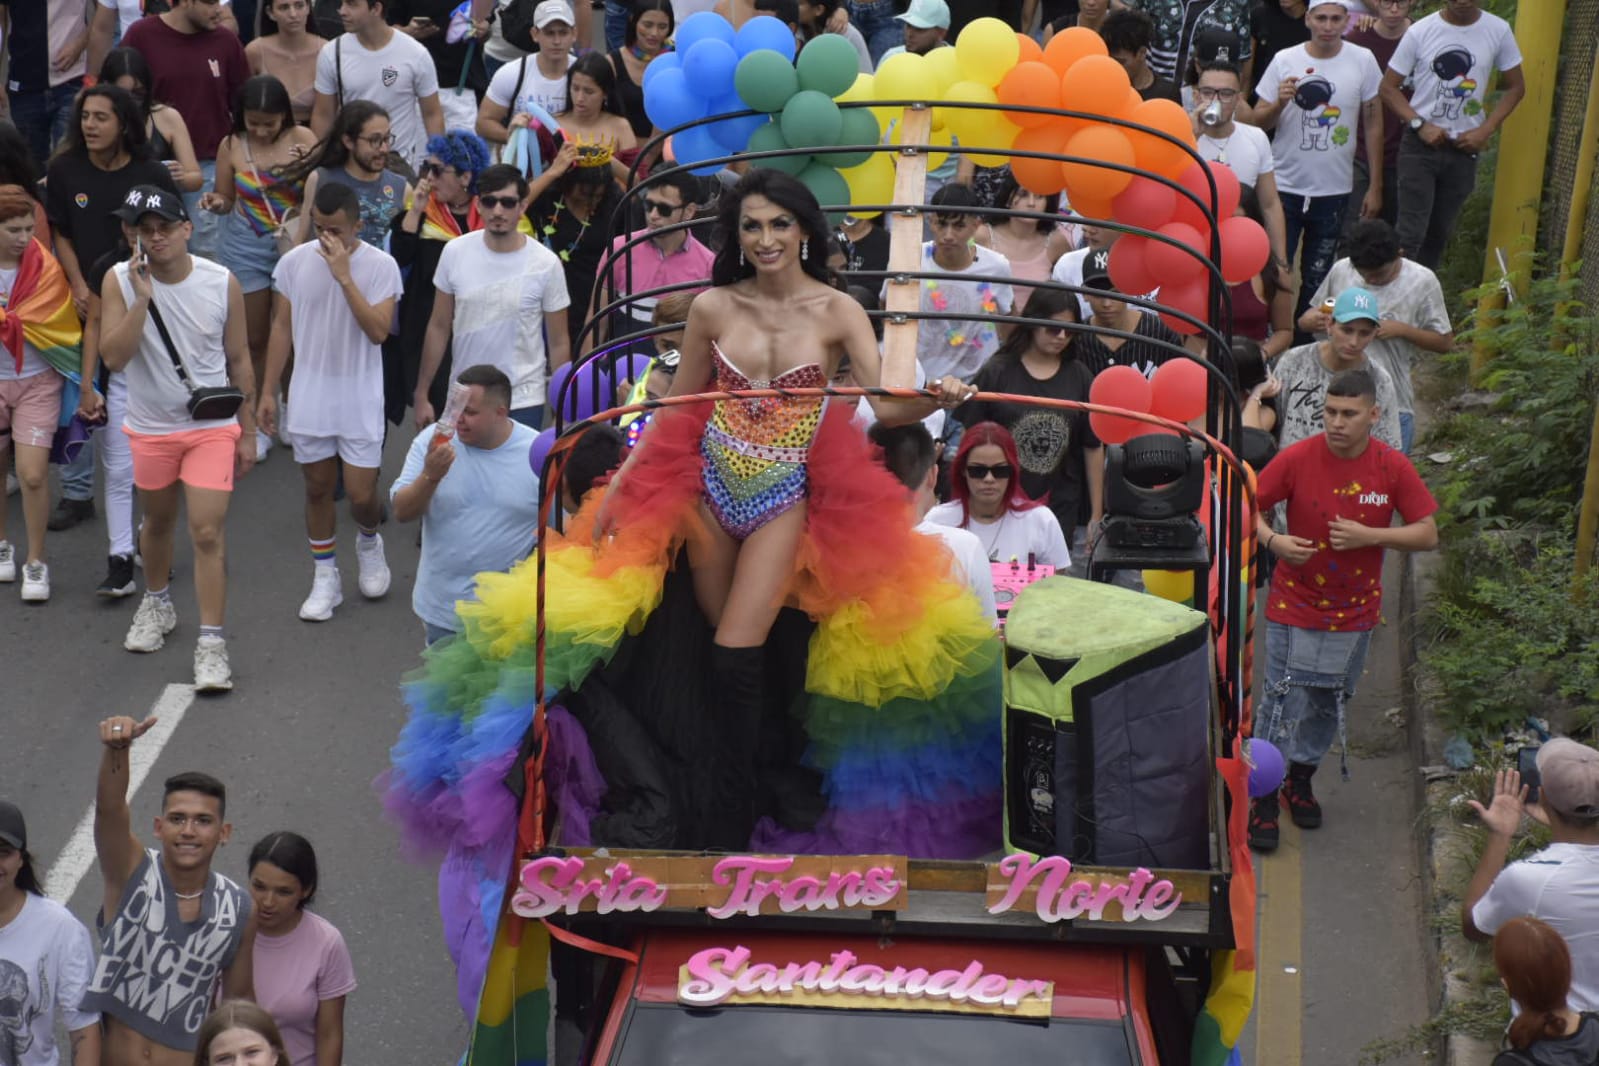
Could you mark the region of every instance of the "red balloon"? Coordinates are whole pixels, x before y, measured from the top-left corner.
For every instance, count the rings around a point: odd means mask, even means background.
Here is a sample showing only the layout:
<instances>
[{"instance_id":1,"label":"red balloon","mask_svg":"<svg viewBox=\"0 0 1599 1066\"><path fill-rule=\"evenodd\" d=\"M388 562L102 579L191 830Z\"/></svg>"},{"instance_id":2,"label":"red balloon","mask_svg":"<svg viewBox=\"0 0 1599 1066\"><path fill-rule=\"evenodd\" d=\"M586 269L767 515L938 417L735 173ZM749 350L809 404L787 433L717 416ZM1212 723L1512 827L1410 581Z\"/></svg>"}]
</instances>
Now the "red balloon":
<instances>
[{"instance_id":1,"label":"red balloon","mask_svg":"<svg viewBox=\"0 0 1599 1066\"><path fill-rule=\"evenodd\" d=\"M1185 312L1202 322L1209 322L1209 287L1208 276L1202 275L1186 282L1163 285L1158 296L1159 303L1173 310ZM1198 334L1202 328L1174 315L1162 311L1160 318L1172 330L1185 336Z\"/></svg>"},{"instance_id":2,"label":"red balloon","mask_svg":"<svg viewBox=\"0 0 1599 1066\"><path fill-rule=\"evenodd\" d=\"M1239 180L1230 167L1221 163L1206 163L1210 173L1216 184L1215 216L1218 221L1232 218L1237 212L1241 191ZM1200 163L1193 163L1182 172L1178 179L1179 183L1209 209L1212 205L1210 181ZM1205 214L1188 196L1178 194L1176 198L1176 207L1173 218L1203 231L1212 224Z\"/></svg>"},{"instance_id":3,"label":"red balloon","mask_svg":"<svg viewBox=\"0 0 1599 1066\"><path fill-rule=\"evenodd\" d=\"M1044 62L1028 61L1019 63L1008 72L995 89L999 103L1014 106L1061 108L1060 76ZM1004 111L1004 115L1016 125L1025 129L1054 125L1060 121L1058 117L1040 113Z\"/></svg>"},{"instance_id":4,"label":"red balloon","mask_svg":"<svg viewBox=\"0 0 1599 1066\"><path fill-rule=\"evenodd\" d=\"M1090 385L1089 402L1139 413L1149 413L1152 394L1150 383L1140 371L1128 366L1111 366L1100 372ZM1090 422L1095 434L1103 443L1116 444L1123 443L1147 424L1118 415L1091 412Z\"/></svg>"},{"instance_id":5,"label":"red balloon","mask_svg":"<svg viewBox=\"0 0 1599 1066\"><path fill-rule=\"evenodd\" d=\"M1175 358L1158 367L1151 381L1152 401L1151 412L1174 421L1185 423L1204 415L1207 399L1208 375L1203 365L1195 358Z\"/></svg>"},{"instance_id":6,"label":"red balloon","mask_svg":"<svg viewBox=\"0 0 1599 1066\"><path fill-rule=\"evenodd\" d=\"M1155 230L1173 220L1177 204L1177 194L1168 186L1146 177L1139 176L1133 178L1125 190L1116 196L1113 202L1114 219L1125 224Z\"/></svg>"},{"instance_id":7,"label":"red balloon","mask_svg":"<svg viewBox=\"0 0 1599 1066\"><path fill-rule=\"evenodd\" d=\"M1108 265L1109 278L1119 293L1130 295L1141 295L1156 289L1157 285L1147 266L1147 255L1150 243L1146 238L1129 234L1121 237L1112 245Z\"/></svg>"},{"instance_id":8,"label":"red balloon","mask_svg":"<svg viewBox=\"0 0 1599 1066\"><path fill-rule=\"evenodd\" d=\"M1146 261L1151 273L1162 286L1180 285L1203 275L1208 249L1208 238L1192 225L1174 221L1160 227L1156 232L1177 242L1178 246L1150 240Z\"/></svg>"},{"instance_id":9,"label":"red balloon","mask_svg":"<svg viewBox=\"0 0 1599 1066\"><path fill-rule=\"evenodd\" d=\"M1269 238L1261 225L1252 219L1240 215L1224 220L1218 228L1221 240L1221 269L1223 277L1229 284L1238 284L1250 280L1264 268L1270 257Z\"/></svg>"},{"instance_id":10,"label":"red balloon","mask_svg":"<svg viewBox=\"0 0 1599 1066\"><path fill-rule=\"evenodd\" d=\"M1059 162L1052 159L1013 156L1010 164L1013 176L1022 187L1038 195L1047 196L1060 192L1066 185L1065 174ZM1021 129L1012 146L1014 152L1026 151L1060 153L1064 151L1063 134L1055 125Z\"/></svg>"}]
</instances>

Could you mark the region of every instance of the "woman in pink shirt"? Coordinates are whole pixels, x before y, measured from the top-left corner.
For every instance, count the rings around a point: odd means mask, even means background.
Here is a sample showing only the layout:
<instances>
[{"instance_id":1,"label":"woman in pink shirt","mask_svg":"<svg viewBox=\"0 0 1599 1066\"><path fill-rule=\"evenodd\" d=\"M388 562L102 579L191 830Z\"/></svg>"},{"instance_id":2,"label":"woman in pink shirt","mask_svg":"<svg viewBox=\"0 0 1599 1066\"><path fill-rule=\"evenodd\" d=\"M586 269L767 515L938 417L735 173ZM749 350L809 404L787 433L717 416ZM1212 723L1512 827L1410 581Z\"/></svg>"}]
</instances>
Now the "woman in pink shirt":
<instances>
[{"instance_id":1,"label":"woman in pink shirt","mask_svg":"<svg viewBox=\"0 0 1599 1066\"><path fill-rule=\"evenodd\" d=\"M280 1029L293 1066L340 1066L342 1059L345 997L357 987L349 952L339 931L322 917L306 909L315 894L318 882L316 856L310 842L294 832L280 831L269 834L255 845L249 856L249 886L257 922L254 963L255 1000L272 1014Z\"/></svg>"}]
</instances>

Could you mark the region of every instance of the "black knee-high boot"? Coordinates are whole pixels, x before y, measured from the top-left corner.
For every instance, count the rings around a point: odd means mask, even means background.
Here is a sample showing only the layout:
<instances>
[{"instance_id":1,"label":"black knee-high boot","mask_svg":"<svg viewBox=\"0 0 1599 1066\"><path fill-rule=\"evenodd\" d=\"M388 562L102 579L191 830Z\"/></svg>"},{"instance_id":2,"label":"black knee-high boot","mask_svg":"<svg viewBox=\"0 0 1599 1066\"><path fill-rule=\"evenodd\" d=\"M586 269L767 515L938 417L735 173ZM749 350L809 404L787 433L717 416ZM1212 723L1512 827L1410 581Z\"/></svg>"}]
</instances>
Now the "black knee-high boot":
<instances>
[{"instance_id":1,"label":"black knee-high boot","mask_svg":"<svg viewBox=\"0 0 1599 1066\"><path fill-rule=\"evenodd\" d=\"M702 812L706 834L705 847L726 850L747 849L756 816L757 754L764 711L764 648L732 648L713 644L711 651L712 679L709 696L715 764L707 768L709 782L708 809Z\"/></svg>"}]
</instances>

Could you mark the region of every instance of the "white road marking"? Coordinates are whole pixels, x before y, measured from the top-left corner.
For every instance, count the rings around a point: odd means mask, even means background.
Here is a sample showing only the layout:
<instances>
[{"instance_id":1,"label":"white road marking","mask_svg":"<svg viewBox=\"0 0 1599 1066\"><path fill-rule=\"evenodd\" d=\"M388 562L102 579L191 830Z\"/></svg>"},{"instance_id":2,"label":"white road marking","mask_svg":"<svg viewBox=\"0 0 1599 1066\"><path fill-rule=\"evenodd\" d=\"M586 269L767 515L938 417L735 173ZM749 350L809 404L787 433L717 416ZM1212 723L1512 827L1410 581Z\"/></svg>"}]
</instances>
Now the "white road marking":
<instances>
[{"instance_id":1,"label":"white road marking","mask_svg":"<svg viewBox=\"0 0 1599 1066\"><path fill-rule=\"evenodd\" d=\"M129 797L130 803L194 700L195 692L191 684L170 684L148 712L157 718L156 724L129 748ZM44 887L46 896L64 905L69 903L80 883L97 860L93 834L95 806L91 803L69 840L48 871Z\"/></svg>"}]
</instances>

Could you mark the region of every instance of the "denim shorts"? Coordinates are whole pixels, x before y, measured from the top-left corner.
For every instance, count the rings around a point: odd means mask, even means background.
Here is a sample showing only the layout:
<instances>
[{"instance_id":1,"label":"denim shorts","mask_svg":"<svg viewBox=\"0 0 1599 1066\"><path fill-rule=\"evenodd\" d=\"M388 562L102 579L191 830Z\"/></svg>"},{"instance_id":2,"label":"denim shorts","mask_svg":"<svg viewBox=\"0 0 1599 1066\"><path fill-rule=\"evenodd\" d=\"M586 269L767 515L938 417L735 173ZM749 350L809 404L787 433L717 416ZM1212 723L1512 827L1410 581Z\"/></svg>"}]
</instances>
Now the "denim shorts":
<instances>
[{"instance_id":1,"label":"denim shorts","mask_svg":"<svg viewBox=\"0 0 1599 1066\"><path fill-rule=\"evenodd\" d=\"M1263 696L1256 717L1255 734L1277 745L1290 762L1318 766L1337 736L1343 735L1345 710L1362 673L1371 635L1371 630L1334 632L1295 627L1267 620L1266 631L1266 665Z\"/></svg>"},{"instance_id":2,"label":"denim shorts","mask_svg":"<svg viewBox=\"0 0 1599 1066\"><path fill-rule=\"evenodd\" d=\"M247 293L270 289L273 271L279 258L276 237L272 233L256 234L249 221L235 211L221 221L222 229L219 262L237 277L242 292Z\"/></svg>"}]
</instances>

